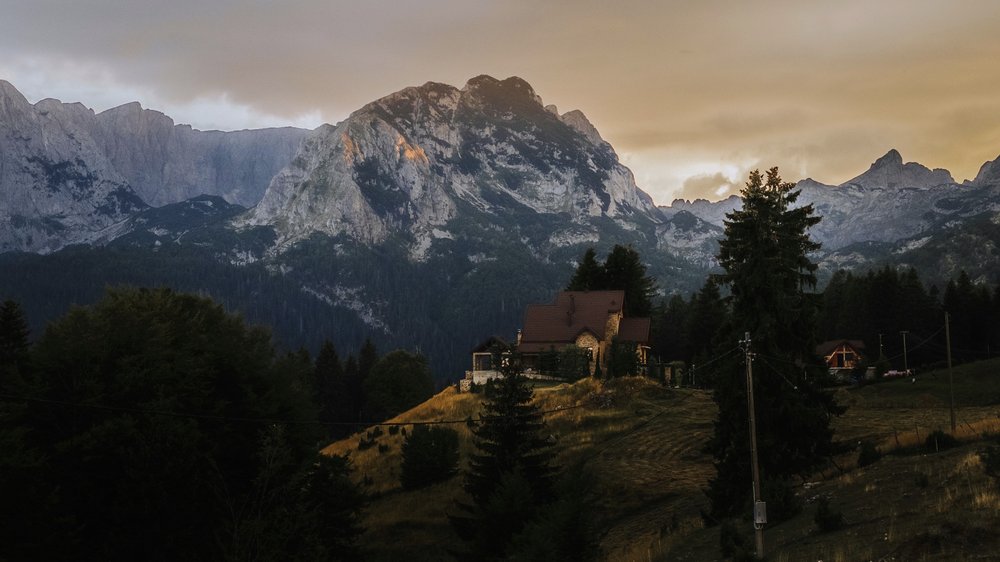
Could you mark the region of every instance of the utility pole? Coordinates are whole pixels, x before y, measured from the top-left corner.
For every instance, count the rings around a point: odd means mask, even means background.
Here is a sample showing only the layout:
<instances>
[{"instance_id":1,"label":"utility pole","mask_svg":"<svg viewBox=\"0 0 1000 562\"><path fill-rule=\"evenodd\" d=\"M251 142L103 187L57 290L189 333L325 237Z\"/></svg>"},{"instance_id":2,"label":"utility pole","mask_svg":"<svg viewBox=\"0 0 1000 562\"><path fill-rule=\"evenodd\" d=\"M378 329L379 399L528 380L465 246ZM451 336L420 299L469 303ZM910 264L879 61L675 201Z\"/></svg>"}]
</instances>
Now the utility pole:
<instances>
[{"instance_id":1,"label":"utility pole","mask_svg":"<svg viewBox=\"0 0 1000 562\"><path fill-rule=\"evenodd\" d=\"M952 359L951 351L950 330L950 320L949 313L945 311L945 325L946 339L947 359L949 378L950 408L950 419L952 436L956 431L956 419L954 395L953 384Z\"/></svg>"},{"instance_id":2,"label":"utility pole","mask_svg":"<svg viewBox=\"0 0 1000 562\"><path fill-rule=\"evenodd\" d=\"M745 339L739 342L744 347L746 367L748 408L750 431L751 459L753 481L752 483L754 506L754 520L756 551L757 559L764 559L763 527L766 522L766 504L761 499L760 475L759 473L753 389L751 340L749 332L745 332Z\"/></svg>"},{"instance_id":3,"label":"utility pole","mask_svg":"<svg viewBox=\"0 0 1000 562\"><path fill-rule=\"evenodd\" d=\"M904 372L908 374L909 369L908 368L907 346L906 343L906 336L908 333L908 331L900 331L903 339L904 363Z\"/></svg>"},{"instance_id":4,"label":"utility pole","mask_svg":"<svg viewBox=\"0 0 1000 562\"><path fill-rule=\"evenodd\" d=\"M883 333L878 333L879 339L879 358L883 357L884 355L883 340Z\"/></svg>"}]
</instances>

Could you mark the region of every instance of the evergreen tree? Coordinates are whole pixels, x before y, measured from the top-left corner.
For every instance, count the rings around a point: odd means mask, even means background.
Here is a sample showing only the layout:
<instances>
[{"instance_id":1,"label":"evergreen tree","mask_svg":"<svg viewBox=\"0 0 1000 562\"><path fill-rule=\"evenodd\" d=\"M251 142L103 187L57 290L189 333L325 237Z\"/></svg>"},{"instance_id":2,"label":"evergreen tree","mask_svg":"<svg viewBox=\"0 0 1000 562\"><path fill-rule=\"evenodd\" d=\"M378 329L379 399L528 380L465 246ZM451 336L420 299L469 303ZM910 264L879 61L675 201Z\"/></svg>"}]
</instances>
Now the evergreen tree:
<instances>
[{"instance_id":1,"label":"evergreen tree","mask_svg":"<svg viewBox=\"0 0 1000 562\"><path fill-rule=\"evenodd\" d=\"M669 300L660 302L653 311L651 318L651 329L652 353L662 360L688 360L688 331L687 326L689 311L689 306L682 295L671 295Z\"/></svg>"},{"instance_id":2,"label":"evergreen tree","mask_svg":"<svg viewBox=\"0 0 1000 562\"><path fill-rule=\"evenodd\" d=\"M616 245L606 259L604 266L603 284L605 289L619 289L625 291L625 315L631 317L648 317L652 310L652 299L657 287L655 281L650 277L646 275L646 267L642 263L638 252L630 246Z\"/></svg>"},{"instance_id":3,"label":"evergreen tree","mask_svg":"<svg viewBox=\"0 0 1000 562\"><path fill-rule=\"evenodd\" d=\"M365 381L366 413L373 420L388 419L419 404L432 396L434 391L433 379L426 360L422 355L412 354L404 350L395 350L382 357L373 367Z\"/></svg>"},{"instance_id":4,"label":"evergreen tree","mask_svg":"<svg viewBox=\"0 0 1000 562\"><path fill-rule=\"evenodd\" d=\"M588 248L566 290L586 291L591 290L623 290L625 294L625 315L632 317L649 317L652 311L652 299L657 287L654 279L646 275L646 267L642 263L638 252L630 246L616 245L608 255L603 264L598 265L594 248Z\"/></svg>"},{"instance_id":5,"label":"evergreen tree","mask_svg":"<svg viewBox=\"0 0 1000 562\"><path fill-rule=\"evenodd\" d=\"M347 421L369 421L363 419L363 411L365 398L364 393L363 381L359 373L358 361L353 354L349 354L344 363L344 375L347 397L344 402L350 404L350 410L347 414Z\"/></svg>"},{"instance_id":6,"label":"evergreen tree","mask_svg":"<svg viewBox=\"0 0 1000 562\"><path fill-rule=\"evenodd\" d=\"M727 323L729 312L721 296L718 284L714 278L709 277L699 292L692 297L685 325L686 338L688 345L684 359L696 363L708 356L714 347L717 336Z\"/></svg>"},{"instance_id":7,"label":"evergreen tree","mask_svg":"<svg viewBox=\"0 0 1000 562\"><path fill-rule=\"evenodd\" d=\"M418 488L449 479L457 471L459 459L459 446L458 433L451 428L422 425L416 425L404 439L401 449L402 457L400 481L403 488L409 490Z\"/></svg>"},{"instance_id":8,"label":"evergreen tree","mask_svg":"<svg viewBox=\"0 0 1000 562\"><path fill-rule=\"evenodd\" d=\"M555 470L552 466L550 445L543 437L544 423L539 408L532 404L533 392L523 377L517 356L508 356L497 360L501 373L491 393L483 404L483 412L473 430L475 452L471 454L463 487L472 504L458 504L464 514L451 519L460 537L470 543L470 559L502 559L510 540L553 496L553 481Z\"/></svg>"},{"instance_id":9,"label":"evergreen tree","mask_svg":"<svg viewBox=\"0 0 1000 562\"><path fill-rule=\"evenodd\" d=\"M733 328L730 345L734 345L744 331L751 333L754 354L762 359L754 370L759 457L765 498L772 521L781 519L795 509L787 503L790 476L807 474L836 451L829 417L842 412L828 395L814 388L803 372L813 359L817 297L805 291L816 286L815 267L807 255L820 247L809 239L807 230L821 219L813 215L812 205L794 207L798 194L791 183L782 183L776 167L770 169L765 180L758 171L753 171L742 194L742 208L727 215L724 238L720 243L719 261L724 270L717 280L730 288ZM716 474L706 491L711 503L711 517L717 520L749 512L751 480L745 365L732 361L717 370L713 397L720 410L708 448L715 457Z\"/></svg>"},{"instance_id":10,"label":"evergreen tree","mask_svg":"<svg viewBox=\"0 0 1000 562\"><path fill-rule=\"evenodd\" d=\"M321 543L324 538L311 534L328 514L346 506L318 504L316 515L288 511L300 503L281 500L302 487L295 480L315 463L316 432L312 424L295 422L316 419L307 379L313 367L307 353L297 352L276 357L267 331L249 326L207 299L165 290L115 289L93 307L75 309L49 327L30 352L29 400L16 420L18 434L0 435L6 451L0 464L0 521L0 558L62 560L83 557L106 560L267 559L263 552L282 552L281 537L294 538L294 544ZM293 422L279 425L264 421L278 419ZM326 549L324 559L340 555Z\"/></svg>"},{"instance_id":11,"label":"evergreen tree","mask_svg":"<svg viewBox=\"0 0 1000 562\"><path fill-rule=\"evenodd\" d=\"M566 290L571 291L581 291L598 290L604 286L603 279L603 266L597 262L595 249L591 247L586 250L583 258L579 264Z\"/></svg>"},{"instance_id":12,"label":"evergreen tree","mask_svg":"<svg viewBox=\"0 0 1000 562\"><path fill-rule=\"evenodd\" d=\"M20 365L27 357L29 347L28 343L29 329L22 310L17 302L6 300L0 307L0 369L11 368Z\"/></svg>"},{"instance_id":13,"label":"evergreen tree","mask_svg":"<svg viewBox=\"0 0 1000 562\"><path fill-rule=\"evenodd\" d=\"M354 403L345 371L335 347L331 341L325 340L321 347L315 363L314 372L314 393L321 420L339 424L356 421L357 404ZM336 438L348 435L352 428L345 425L331 425L327 436Z\"/></svg>"},{"instance_id":14,"label":"evergreen tree","mask_svg":"<svg viewBox=\"0 0 1000 562\"><path fill-rule=\"evenodd\" d=\"M378 362L379 357L375 346L370 338L366 338L360 350L358 358L358 374L361 380L366 380L375 364Z\"/></svg>"}]
</instances>

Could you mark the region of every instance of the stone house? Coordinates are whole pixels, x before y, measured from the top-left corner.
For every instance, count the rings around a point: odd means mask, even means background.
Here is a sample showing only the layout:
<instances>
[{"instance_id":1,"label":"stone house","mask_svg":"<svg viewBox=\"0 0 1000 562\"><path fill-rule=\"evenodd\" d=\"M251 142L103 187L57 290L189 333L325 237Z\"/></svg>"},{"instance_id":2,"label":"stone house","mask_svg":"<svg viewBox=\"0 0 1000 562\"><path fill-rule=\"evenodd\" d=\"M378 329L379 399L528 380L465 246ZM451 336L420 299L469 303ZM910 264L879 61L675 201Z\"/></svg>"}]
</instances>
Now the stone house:
<instances>
[{"instance_id":1,"label":"stone house","mask_svg":"<svg viewBox=\"0 0 1000 562\"><path fill-rule=\"evenodd\" d=\"M605 369L612 340L636 342L639 366L646 366L649 348L650 318L632 318L624 316L624 290L613 291L564 291L557 294L554 302L550 304L535 304L527 306L522 330L518 334L516 348L526 369L537 371L541 354L552 351L560 351L570 345L586 350L590 359L590 370L592 374L598 360Z\"/></svg>"}]
</instances>

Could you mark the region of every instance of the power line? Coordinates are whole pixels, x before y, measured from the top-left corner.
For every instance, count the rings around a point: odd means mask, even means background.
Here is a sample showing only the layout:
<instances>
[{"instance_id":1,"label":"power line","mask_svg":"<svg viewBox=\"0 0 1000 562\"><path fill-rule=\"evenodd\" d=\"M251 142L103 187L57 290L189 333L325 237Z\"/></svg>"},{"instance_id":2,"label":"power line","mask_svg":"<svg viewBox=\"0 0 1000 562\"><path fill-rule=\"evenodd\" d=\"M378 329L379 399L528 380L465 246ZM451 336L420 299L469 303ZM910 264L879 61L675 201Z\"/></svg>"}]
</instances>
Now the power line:
<instances>
[{"instance_id":1,"label":"power line","mask_svg":"<svg viewBox=\"0 0 1000 562\"><path fill-rule=\"evenodd\" d=\"M480 415L478 420L472 418L444 420L381 422L360 421L356 422L307 419L267 418L213 414L197 412L183 412L169 410L100 404L0 393L0 400L7 402L25 402L106 411L180 418L227 422L270 425L310 425L352 427L443 425L477 423L485 419ZM577 404L511 416L515 418L554 414L600 403L602 397L598 395ZM740 348L736 347L710 360L707 364L720 360ZM638 388L627 392L624 396L629 396L642 389ZM486 416L491 419L501 416Z\"/></svg>"}]
</instances>

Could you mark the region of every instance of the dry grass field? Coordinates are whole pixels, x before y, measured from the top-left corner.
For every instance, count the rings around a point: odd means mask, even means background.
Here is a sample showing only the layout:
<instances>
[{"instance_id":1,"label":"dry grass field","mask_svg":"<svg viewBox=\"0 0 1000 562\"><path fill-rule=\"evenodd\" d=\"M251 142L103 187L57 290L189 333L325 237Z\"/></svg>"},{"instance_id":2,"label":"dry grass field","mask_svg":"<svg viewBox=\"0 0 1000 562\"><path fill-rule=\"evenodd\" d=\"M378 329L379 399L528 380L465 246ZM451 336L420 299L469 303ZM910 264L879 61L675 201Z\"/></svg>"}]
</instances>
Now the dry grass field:
<instances>
[{"instance_id":1,"label":"dry grass field","mask_svg":"<svg viewBox=\"0 0 1000 562\"><path fill-rule=\"evenodd\" d=\"M857 469L857 452L844 455L798 487L805 508L796 518L765 529L768 560L794 561L805 560L1000 560L1000 501L997 488L984 474L977 455L984 438L1000 434L1000 359L954 369L958 447L941 451L923 450L923 440L934 429L950 430L949 395L946 371L921 375L915 383L908 379L838 390L838 399L850 409L835 421L837 437L851 444L870 440L886 455L868 468ZM719 559L718 528L704 528L699 512L708 505L701 491L713 473L711 458L701 451L712 430L715 408L708 391L666 388L644 379L632 378L602 383L593 380L536 388L536 402L546 413L547 430L555 441L559 466L582 466L591 477L595 524L603 560L679 560L702 561ZM325 451L338 454L349 453L359 478L374 497L365 514L363 544L374 560L449 560L448 550L458 546L446 516L457 511L454 502L462 497L460 476L422 490L403 492L399 484L401 432L390 435L385 427L375 446L358 451L358 443L370 429L328 447ZM389 421L410 422L475 418L483 397L447 389L423 404ZM816 499L823 495L844 515L845 527L832 533L818 534L813 521ZM471 436L465 423L454 423L464 455L471 448ZM748 522L743 532L752 537Z\"/></svg>"}]
</instances>

